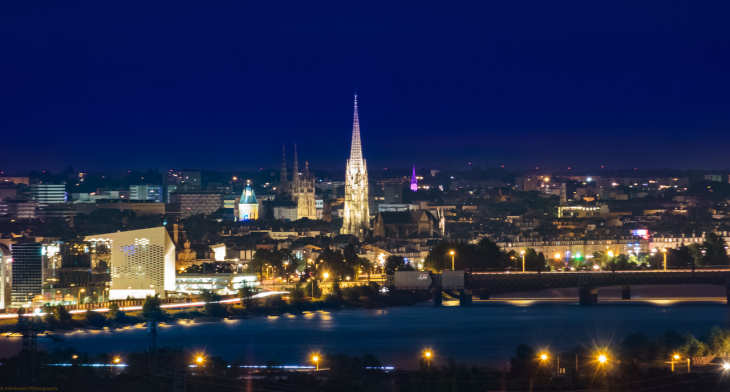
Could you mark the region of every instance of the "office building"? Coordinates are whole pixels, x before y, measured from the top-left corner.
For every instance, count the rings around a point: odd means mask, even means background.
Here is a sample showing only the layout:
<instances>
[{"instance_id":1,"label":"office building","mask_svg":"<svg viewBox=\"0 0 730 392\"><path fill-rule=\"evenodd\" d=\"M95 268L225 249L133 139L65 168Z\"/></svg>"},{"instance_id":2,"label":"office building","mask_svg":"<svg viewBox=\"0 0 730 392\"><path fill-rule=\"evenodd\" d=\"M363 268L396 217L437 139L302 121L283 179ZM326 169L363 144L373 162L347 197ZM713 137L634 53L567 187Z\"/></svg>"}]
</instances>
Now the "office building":
<instances>
[{"instance_id":1,"label":"office building","mask_svg":"<svg viewBox=\"0 0 730 392\"><path fill-rule=\"evenodd\" d=\"M30 307L35 296L41 296L43 292L44 270L43 262L44 256L43 251L43 244L35 242L30 242L24 243L20 242L12 245L11 248L12 260L11 307Z\"/></svg>"},{"instance_id":2,"label":"office building","mask_svg":"<svg viewBox=\"0 0 730 392\"><path fill-rule=\"evenodd\" d=\"M40 203L63 203L67 201L67 197L66 193L65 184L32 184L30 187L30 196L32 198Z\"/></svg>"},{"instance_id":3,"label":"office building","mask_svg":"<svg viewBox=\"0 0 730 392\"><path fill-rule=\"evenodd\" d=\"M131 185L129 189L130 194L129 199L132 200L139 200L159 202L163 202L163 194L161 185Z\"/></svg>"},{"instance_id":4,"label":"office building","mask_svg":"<svg viewBox=\"0 0 730 392\"><path fill-rule=\"evenodd\" d=\"M23 198L9 198L0 201L0 218L15 219L20 220L37 218L37 211L40 204L35 200Z\"/></svg>"},{"instance_id":5,"label":"office building","mask_svg":"<svg viewBox=\"0 0 730 392\"><path fill-rule=\"evenodd\" d=\"M10 243L0 243L0 309L7 309L10 305L12 278L12 254L9 247Z\"/></svg>"},{"instance_id":6,"label":"office building","mask_svg":"<svg viewBox=\"0 0 730 392\"><path fill-rule=\"evenodd\" d=\"M180 216L183 218L187 218L196 215L211 215L223 207L223 194L216 192L205 192L201 191L195 192L187 191L189 192L180 192L170 194L170 202L173 203L179 204L180 208Z\"/></svg>"},{"instance_id":7,"label":"office building","mask_svg":"<svg viewBox=\"0 0 730 392\"><path fill-rule=\"evenodd\" d=\"M175 290L179 293L191 294L195 295L199 294L204 290L211 291L223 295L227 295L236 294L242 287L253 287L259 284L258 279L256 274L215 273L217 274L178 274L175 279Z\"/></svg>"},{"instance_id":8,"label":"office building","mask_svg":"<svg viewBox=\"0 0 730 392\"><path fill-rule=\"evenodd\" d=\"M154 228L88 236L84 239L96 246L111 249L108 263L111 274L111 278L109 294L109 299L144 298L148 295L158 294L162 297L166 297L168 291L175 291L175 246L164 227Z\"/></svg>"}]
</instances>

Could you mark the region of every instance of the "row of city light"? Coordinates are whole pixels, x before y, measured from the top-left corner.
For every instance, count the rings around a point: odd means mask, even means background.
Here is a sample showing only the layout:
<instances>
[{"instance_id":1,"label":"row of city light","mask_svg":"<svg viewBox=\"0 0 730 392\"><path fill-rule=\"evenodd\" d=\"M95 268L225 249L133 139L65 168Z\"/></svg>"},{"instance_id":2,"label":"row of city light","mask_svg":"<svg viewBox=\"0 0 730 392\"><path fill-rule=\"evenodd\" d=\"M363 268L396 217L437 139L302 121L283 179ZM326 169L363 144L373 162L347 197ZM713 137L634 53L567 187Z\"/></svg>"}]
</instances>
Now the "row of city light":
<instances>
[{"instance_id":1,"label":"row of city light","mask_svg":"<svg viewBox=\"0 0 730 392\"><path fill-rule=\"evenodd\" d=\"M595 358L594 360L596 364L603 366L608 365L610 361L607 353L599 351L594 354ZM104 366L121 367L126 367L127 365L121 364L121 357L114 357L111 364L87 364L83 366L96 366L100 367ZM434 353L430 350L423 351L423 357L426 361L428 367L430 367ZM203 367L205 360L204 354L197 354L195 357L195 365L190 366ZM540 362L545 363L551 358L548 352L541 352L537 358ZM311 358L312 363L314 363L316 370L319 370L319 365L321 358L319 354L313 354ZM671 369L674 373L674 364L681 360L681 356L675 353L671 358ZM730 371L730 362L726 362L722 364L722 369L725 371ZM690 359L686 357L688 373L690 368ZM71 364L55 364L52 366L71 366ZM78 355L73 355L72 359L78 359ZM391 367L382 367L382 369L394 369ZM305 367L297 366L291 368L307 368Z\"/></svg>"}]
</instances>

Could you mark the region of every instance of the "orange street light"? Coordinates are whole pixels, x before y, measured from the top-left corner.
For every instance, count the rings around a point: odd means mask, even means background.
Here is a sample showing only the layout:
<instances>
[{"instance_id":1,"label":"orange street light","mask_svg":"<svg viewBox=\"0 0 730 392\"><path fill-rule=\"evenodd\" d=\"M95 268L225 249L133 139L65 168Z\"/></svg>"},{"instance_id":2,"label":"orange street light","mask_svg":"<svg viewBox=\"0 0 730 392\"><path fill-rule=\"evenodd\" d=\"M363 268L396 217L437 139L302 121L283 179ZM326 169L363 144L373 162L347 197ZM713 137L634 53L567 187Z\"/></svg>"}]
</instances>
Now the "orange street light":
<instances>
[{"instance_id":1,"label":"orange street light","mask_svg":"<svg viewBox=\"0 0 730 392\"><path fill-rule=\"evenodd\" d=\"M320 369L318 368L319 362L319 357L316 355L312 357L312 361L314 362L316 366L316 370Z\"/></svg>"},{"instance_id":2,"label":"orange street light","mask_svg":"<svg viewBox=\"0 0 730 392\"><path fill-rule=\"evenodd\" d=\"M424 352L424 355L426 359L427 363L427 366L430 370L430 363L432 355L433 355L432 352L427 350L427 351Z\"/></svg>"}]
</instances>

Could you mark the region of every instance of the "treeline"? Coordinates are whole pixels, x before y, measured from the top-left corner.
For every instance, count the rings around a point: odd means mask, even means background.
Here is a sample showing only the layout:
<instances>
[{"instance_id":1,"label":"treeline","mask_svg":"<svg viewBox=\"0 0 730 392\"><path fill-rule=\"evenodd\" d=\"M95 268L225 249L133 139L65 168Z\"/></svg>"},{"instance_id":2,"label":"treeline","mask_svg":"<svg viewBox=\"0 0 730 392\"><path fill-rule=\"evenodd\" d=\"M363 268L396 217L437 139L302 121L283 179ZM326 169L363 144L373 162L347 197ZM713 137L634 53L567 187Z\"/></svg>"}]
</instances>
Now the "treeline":
<instances>
[{"instance_id":1,"label":"treeline","mask_svg":"<svg viewBox=\"0 0 730 392\"><path fill-rule=\"evenodd\" d=\"M452 252L454 252L453 261L455 269L491 269L500 270L511 269L522 270L524 257L524 268L529 271L547 271L560 269L589 270L596 268L613 271L638 269L643 270L662 269L664 262L663 249L657 249L649 253L618 254L618 250L596 252L591 255L573 255L566 261L566 254L547 255L532 248L526 248L520 252L501 250L497 244L484 237L478 244L442 242L431 250L423 263L426 269L437 271L452 268ZM707 233L703 242L680 247L676 249L666 249L667 268L688 268L730 265L730 259L727 253L727 245L722 236L712 233Z\"/></svg>"}]
</instances>

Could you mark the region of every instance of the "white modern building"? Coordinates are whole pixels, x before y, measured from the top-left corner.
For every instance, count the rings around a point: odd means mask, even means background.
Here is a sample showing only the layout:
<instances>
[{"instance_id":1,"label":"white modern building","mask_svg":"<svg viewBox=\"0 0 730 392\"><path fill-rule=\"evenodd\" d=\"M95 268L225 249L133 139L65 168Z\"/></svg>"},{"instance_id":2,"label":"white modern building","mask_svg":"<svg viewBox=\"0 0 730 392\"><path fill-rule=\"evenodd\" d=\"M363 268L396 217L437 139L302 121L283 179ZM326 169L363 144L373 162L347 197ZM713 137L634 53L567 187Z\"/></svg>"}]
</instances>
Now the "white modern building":
<instances>
[{"instance_id":1,"label":"white modern building","mask_svg":"<svg viewBox=\"0 0 730 392\"><path fill-rule=\"evenodd\" d=\"M63 203L67 201L67 197L66 193L65 184L32 184L30 187L30 195L32 198L40 203Z\"/></svg>"},{"instance_id":2,"label":"white modern building","mask_svg":"<svg viewBox=\"0 0 730 392\"><path fill-rule=\"evenodd\" d=\"M175 280L177 293L195 294L199 294L204 290L212 291L219 294L226 295L235 294L240 289L246 286L253 287L259 284L257 274L218 273L216 274L178 274Z\"/></svg>"},{"instance_id":3,"label":"white modern building","mask_svg":"<svg viewBox=\"0 0 730 392\"><path fill-rule=\"evenodd\" d=\"M85 241L106 243L111 252L111 269L110 299L144 298L148 295L158 294L162 297L166 297L168 291L175 291L175 246L164 227L86 236Z\"/></svg>"}]
</instances>

